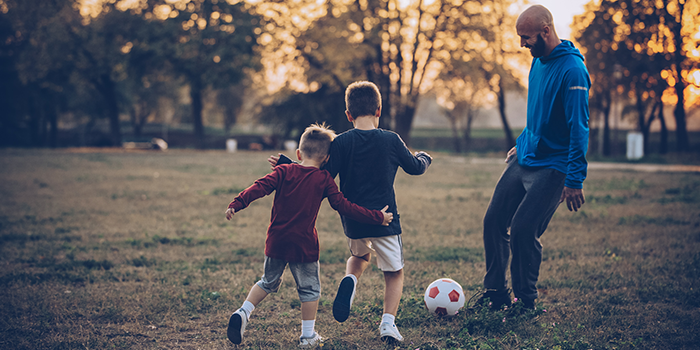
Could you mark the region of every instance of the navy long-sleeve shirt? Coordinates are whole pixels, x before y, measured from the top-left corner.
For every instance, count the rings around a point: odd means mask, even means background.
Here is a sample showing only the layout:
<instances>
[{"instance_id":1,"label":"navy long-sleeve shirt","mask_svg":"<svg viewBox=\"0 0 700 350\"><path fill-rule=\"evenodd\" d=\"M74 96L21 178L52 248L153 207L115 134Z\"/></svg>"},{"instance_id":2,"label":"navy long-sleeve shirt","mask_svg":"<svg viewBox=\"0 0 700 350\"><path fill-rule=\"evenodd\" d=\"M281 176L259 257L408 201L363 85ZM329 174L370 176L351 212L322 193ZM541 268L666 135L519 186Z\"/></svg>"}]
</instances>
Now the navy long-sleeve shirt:
<instances>
[{"instance_id":1,"label":"navy long-sleeve shirt","mask_svg":"<svg viewBox=\"0 0 700 350\"><path fill-rule=\"evenodd\" d=\"M339 174L340 180L340 189L349 201L369 209L381 209L386 205L390 206L387 211L393 213L393 221L387 226L368 225L341 214L341 218L346 236L354 239L397 235L401 233L400 219L397 207L394 189L394 181L399 166L409 175L420 175L426 171L431 162L430 156L420 151L414 156L396 133L381 129L364 130L358 129L352 129L337 136L331 144L329 161L323 168L329 171L332 178Z\"/></svg>"}]
</instances>

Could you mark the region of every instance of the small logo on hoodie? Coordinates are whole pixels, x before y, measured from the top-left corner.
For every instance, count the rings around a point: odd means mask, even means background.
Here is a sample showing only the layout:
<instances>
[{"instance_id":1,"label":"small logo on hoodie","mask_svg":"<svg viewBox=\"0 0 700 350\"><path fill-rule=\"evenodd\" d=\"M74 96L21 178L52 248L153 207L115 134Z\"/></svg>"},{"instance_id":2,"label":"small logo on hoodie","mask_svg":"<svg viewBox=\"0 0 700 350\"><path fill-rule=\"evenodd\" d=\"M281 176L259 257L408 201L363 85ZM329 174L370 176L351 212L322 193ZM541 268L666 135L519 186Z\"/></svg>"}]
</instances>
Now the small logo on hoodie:
<instances>
[{"instance_id":1,"label":"small logo on hoodie","mask_svg":"<svg viewBox=\"0 0 700 350\"><path fill-rule=\"evenodd\" d=\"M570 89L568 90L580 90L587 91L587 88L583 86L572 86L568 88Z\"/></svg>"}]
</instances>

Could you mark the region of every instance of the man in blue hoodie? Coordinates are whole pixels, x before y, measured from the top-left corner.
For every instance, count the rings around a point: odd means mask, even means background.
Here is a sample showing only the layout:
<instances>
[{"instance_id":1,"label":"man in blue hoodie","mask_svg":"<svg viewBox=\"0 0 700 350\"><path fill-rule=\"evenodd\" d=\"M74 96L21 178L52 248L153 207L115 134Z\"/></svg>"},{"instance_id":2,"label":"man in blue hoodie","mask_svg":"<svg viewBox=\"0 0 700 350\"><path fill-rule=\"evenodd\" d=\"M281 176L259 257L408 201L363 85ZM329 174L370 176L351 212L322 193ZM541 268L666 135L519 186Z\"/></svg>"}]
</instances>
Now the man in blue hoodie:
<instances>
[{"instance_id":1,"label":"man in blue hoodie","mask_svg":"<svg viewBox=\"0 0 700 350\"><path fill-rule=\"evenodd\" d=\"M542 246L539 239L560 203L566 201L569 211L577 211L585 201L582 184L587 174L587 162L585 157L588 145L588 92L591 82L582 55L569 40L560 40L556 34L551 13L542 5L535 5L525 10L517 19L516 30L521 39L521 46L528 48L533 56L529 78L526 127L518 138L515 147L508 152L506 160L507 166L497 184L484 218L484 238L486 269L484 280L485 291L478 303L490 302L490 308L497 309L511 305L511 297L507 288L506 271L512 253L510 268L514 296L525 308L534 309L538 294L536 288L542 256Z\"/></svg>"}]
</instances>

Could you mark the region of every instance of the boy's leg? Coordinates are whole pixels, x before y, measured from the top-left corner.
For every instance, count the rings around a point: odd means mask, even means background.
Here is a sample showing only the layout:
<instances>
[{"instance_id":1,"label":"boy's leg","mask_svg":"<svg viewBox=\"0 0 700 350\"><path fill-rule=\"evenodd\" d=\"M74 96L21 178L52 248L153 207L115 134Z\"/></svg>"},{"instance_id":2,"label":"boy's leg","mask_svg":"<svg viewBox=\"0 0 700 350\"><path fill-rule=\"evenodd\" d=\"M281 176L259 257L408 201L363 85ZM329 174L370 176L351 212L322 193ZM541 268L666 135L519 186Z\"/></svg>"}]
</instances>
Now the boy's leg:
<instances>
[{"instance_id":1,"label":"boy's leg","mask_svg":"<svg viewBox=\"0 0 700 350\"><path fill-rule=\"evenodd\" d=\"M264 268L264 274L261 279L250 290L246 299L241 308L234 312L230 317L227 330L227 336L229 340L235 344L241 344L244 331L251 314L255 308L269 293L273 293L277 291L281 283L282 275L287 264L285 261L265 257Z\"/></svg>"},{"instance_id":2,"label":"boy's leg","mask_svg":"<svg viewBox=\"0 0 700 350\"><path fill-rule=\"evenodd\" d=\"M247 296L246 301L251 303L254 307L258 305L268 294L268 293L261 288L258 284L255 284L250 290L248 295Z\"/></svg>"},{"instance_id":3,"label":"boy's leg","mask_svg":"<svg viewBox=\"0 0 700 350\"><path fill-rule=\"evenodd\" d=\"M370 264L371 255L372 254L368 253L362 256L358 256L352 255L348 260L346 264L346 275L353 274L358 280L364 271Z\"/></svg>"},{"instance_id":4,"label":"boy's leg","mask_svg":"<svg viewBox=\"0 0 700 350\"><path fill-rule=\"evenodd\" d=\"M315 325L315 321L321 289L320 281L319 262L311 263L290 263L289 266L296 283L299 297L301 302L302 333L300 337L299 348L309 348L314 347L323 341L322 339L314 329Z\"/></svg>"},{"instance_id":5,"label":"boy's leg","mask_svg":"<svg viewBox=\"0 0 700 350\"><path fill-rule=\"evenodd\" d=\"M403 265L404 267L401 235L373 238L372 243L377 255L377 265L383 271L385 280L384 311L380 325L380 337L384 340L402 341L403 339L395 324L395 318L397 314L403 288L404 276Z\"/></svg>"},{"instance_id":6,"label":"boy's leg","mask_svg":"<svg viewBox=\"0 0 700 350\"><path fill-rule=\"evenodd\" d=\"M351 255L346 264L346 275L340 282L333 305L333 315L337 322L344 322L349 316L350 309L354 298L357 283L357 279L361 276L365 269L369 266L372 252L371 241L364 239L352 239L348 238L347 240Z\"/></svg>"},{"instance_id":7,"label":"boy's leg","mask_svg":"<svg viewBox=\"0 0 700 350\"><path fill-rule=\"evenodd\" d=\"M384 307L384 314L390 314L396 317L402 293L404 278L403 269L398 271L392 272L385 271L384 274L385 284Z\"/></svg>"},{"instance_id":8,"label":"boy's leg","mask_svg":"<svg viewBox=\"0 0 700 350\"><path fill-rule=\"evenodd\" d=\"M227 330L227 335L230 341L236 344L240 344L242 341L244 331L248 321L252 312L259 303L261 301L269 294L256 284L251 289L246 299L240 309L233 313L230 317Z\"/></svg>"}]
</instances>

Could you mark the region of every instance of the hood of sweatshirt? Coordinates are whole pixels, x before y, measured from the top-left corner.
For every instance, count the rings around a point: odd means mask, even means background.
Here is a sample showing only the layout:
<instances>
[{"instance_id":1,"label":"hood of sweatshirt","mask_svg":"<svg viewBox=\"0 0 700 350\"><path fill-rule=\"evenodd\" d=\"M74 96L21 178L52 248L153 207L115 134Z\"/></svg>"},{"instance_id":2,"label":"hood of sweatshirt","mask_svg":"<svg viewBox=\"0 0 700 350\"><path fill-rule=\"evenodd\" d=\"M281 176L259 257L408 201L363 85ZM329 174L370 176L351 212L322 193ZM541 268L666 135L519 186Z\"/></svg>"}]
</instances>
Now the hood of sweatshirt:
<instances>
[{"instance_id":1,"label":"hood of sweatshirt","mask_svg":"<svg viewBox=\"0 0 700 350\"><path fill-rule=\"evenodd\" d=\"M574 55L578 57L582 60L584 60L584 56L580 52L573 44L571 41L566 40L562 40L560 44L556 46L548 56L539 57L541 61L546 64L548 62L556 59L566 55Z\"/></svg>"}]
</instances>

